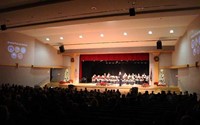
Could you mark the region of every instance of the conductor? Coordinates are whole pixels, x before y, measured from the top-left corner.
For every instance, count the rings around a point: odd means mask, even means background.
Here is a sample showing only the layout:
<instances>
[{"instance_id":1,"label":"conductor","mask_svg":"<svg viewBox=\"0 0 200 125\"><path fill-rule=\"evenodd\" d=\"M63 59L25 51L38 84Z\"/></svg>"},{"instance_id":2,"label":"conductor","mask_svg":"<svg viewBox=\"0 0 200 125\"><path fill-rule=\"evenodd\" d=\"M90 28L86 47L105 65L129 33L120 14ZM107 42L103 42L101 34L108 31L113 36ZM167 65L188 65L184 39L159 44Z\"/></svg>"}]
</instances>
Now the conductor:
<instances>
[{"instance_id":1,"label":"conductor","mask_svg":"<svg viewBox=\"0 0 200 125\"><path fill-rule=\"evenodd\" d=\"M118 76L119 78L119 86L123 85L122 84L122 75L120 71Z\"/></svg>"}]
</instances>

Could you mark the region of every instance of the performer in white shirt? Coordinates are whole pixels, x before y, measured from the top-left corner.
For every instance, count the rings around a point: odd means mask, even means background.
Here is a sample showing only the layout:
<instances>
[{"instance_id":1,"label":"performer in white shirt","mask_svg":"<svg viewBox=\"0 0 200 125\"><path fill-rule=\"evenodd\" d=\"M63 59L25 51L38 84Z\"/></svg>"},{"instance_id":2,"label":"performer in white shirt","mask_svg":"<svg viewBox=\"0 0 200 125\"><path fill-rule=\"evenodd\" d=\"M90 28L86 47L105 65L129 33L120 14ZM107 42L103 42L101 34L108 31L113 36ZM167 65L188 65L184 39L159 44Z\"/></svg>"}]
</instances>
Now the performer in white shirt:
<instances>
[{"instance_id":1,"label":"performer in white shirt","mask_svg":"<svg viewBox=\"0 0 200 125\"><path fill-rule=\"evenodd\" d=\"M92 83L98 82L97 81L97 77L95 73L92 77Z\"/></svg>"},{"instance_id":2,"label":"performer in white shirt","mask_svg":"<svg viewBox=\"0 0 200 125\"><path fill-rule=\"evenodd\" d=\"M119 80L119 86L123 85L122 84L122 78L123 80L122 75L122 73L120 71L118 76Z\"/></svg>"}]
</instances>

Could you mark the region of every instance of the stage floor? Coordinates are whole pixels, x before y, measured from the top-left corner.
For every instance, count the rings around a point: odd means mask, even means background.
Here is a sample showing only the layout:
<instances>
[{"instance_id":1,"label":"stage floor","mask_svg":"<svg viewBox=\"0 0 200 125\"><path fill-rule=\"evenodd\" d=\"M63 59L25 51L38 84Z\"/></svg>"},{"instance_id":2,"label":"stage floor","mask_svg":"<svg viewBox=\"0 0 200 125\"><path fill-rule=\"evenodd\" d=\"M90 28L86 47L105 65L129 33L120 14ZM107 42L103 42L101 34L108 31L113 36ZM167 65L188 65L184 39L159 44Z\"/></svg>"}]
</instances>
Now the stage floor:
<instances>
[{"instance_id":1,"label":"stage floor","mask_svg":"<svg viewBox=\"0 0 200 125\"><path fill-rule=\"evenodd\" d=\"M91 90L98 89L102 92L106 90L104 89L111 90L115 90L119 89L119 91L123 94L127 94L133 86L134 87L138 87L138 92L145 93L143 92L148 91L150 94L153 90L155 92L153 93L158 93L162 91L167 91L165 92L169 91L174 92L174 91L178 94L180 93L180 89L176 86L163 86L151 85L147 87L145 87L141 85L136 84L132 85L123 84L122 86L119 86L119 84L110 84L105 86L97 85L94 83L74 83L71 85L74 85L77 90L83 89L83 91L86 87L89 91ZM46 85L49 87L58 87L67 88L70 83L61 84L58 82L52 82Z\"/></svg>"}]
</instances>

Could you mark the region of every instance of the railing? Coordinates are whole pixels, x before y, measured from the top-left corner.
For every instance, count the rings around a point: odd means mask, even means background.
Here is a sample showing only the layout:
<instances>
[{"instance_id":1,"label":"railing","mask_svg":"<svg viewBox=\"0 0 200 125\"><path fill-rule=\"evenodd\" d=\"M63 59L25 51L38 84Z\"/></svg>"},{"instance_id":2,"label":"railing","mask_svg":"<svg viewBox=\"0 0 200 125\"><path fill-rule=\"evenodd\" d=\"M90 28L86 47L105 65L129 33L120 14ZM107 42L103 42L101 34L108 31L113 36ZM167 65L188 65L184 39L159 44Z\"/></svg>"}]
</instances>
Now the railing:
<instances>
[{"instance_id":1,"label":"railing","mask_svg":"<svg viewBox=\"0 0 200 125\"><path fill-rule=\"evenodd\" d=\"M17 63L14 64L0 64L0 66L5 67L10 67L23 68L31 68L40 69L44 69L57 68L69 68L65 66L41 66L29 65L25 65Z\"/></svg>"},{"instance_id":2,"label":"railing","mask_svg":"<svg viewBox=\"0 0 200 125\"><path fill-rule=\"evenodd\" d=\"M50 82L50 78L48 77L46 78L40 82L36 85L34 86L37 87L43 87Z\"/></svg>"}]
</instances>

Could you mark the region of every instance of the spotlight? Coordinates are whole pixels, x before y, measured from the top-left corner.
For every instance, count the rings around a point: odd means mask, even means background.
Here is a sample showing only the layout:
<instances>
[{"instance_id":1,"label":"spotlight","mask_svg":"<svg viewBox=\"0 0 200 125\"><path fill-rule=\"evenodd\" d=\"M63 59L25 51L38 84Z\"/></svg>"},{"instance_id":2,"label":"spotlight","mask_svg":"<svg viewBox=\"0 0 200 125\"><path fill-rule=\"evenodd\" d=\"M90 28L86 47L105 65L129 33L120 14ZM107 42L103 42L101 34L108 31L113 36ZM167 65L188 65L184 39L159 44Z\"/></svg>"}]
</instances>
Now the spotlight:
<instances>
[{"instance_id":1,"label":"spotlight","mask_svg":"<svg viewBox=\"0 0 200 125\"><path fill-rule=\"evenodd\" d=\"M131 16L135 16L135 8L130 8L129 11L129 15Z\"/></svg>"},{"instance_id":2,"label":"spotlight","mask_svg":"<svg viewBox=\"0 0 200 125\"><path fill-rule=\"evenodd\" d=\"M6 25L4 23L2 26L1 24L1 29L2 31L7 29Z\"/></svg>"}]
</instances>

